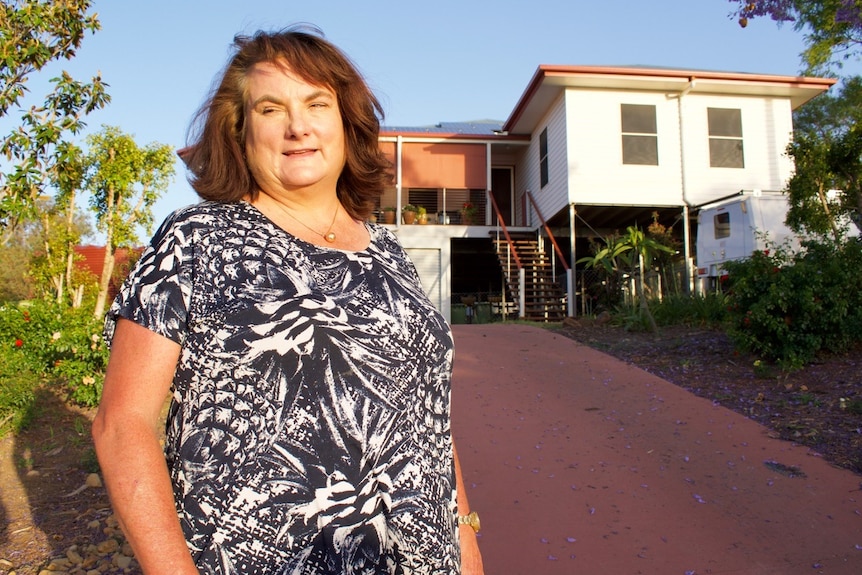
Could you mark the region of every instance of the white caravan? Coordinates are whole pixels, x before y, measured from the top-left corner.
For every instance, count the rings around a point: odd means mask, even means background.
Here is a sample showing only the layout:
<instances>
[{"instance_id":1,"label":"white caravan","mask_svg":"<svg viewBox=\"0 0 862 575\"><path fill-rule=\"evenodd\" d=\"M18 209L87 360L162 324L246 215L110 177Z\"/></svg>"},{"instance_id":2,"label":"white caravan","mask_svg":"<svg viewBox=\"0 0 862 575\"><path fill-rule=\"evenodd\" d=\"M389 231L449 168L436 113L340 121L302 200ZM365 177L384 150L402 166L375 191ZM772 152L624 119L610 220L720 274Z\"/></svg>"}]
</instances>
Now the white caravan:
<instances>
[{"instance_id":1,"label":"white caravan","mask_svg":"<svg viewBox=\"0 0 862 575\"><path fill-rule=\"evenodd\" d=\"M696 253L698 288L701 293L713 287L715 282L724 272L723 263L749 257L754 251L767 249L767 244L786 244L792 251L799 248L799 237L784 224L788 208L787 198L782 192L754 190L745 191L699 206Z\"/></svg>"}]
</instances>

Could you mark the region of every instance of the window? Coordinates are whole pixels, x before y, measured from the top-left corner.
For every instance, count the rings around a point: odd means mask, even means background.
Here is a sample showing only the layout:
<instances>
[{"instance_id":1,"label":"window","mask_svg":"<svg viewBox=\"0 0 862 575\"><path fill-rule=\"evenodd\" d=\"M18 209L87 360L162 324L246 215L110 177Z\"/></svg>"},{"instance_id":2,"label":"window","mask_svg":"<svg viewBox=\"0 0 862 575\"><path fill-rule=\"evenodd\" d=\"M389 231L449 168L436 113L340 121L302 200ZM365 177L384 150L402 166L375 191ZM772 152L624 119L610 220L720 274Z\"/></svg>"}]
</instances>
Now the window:
<instances>
[{"instance_id":1,"label":"window","mask_svg":"<svg viewBox=\"0 0 862 575\"><path fill-rule=\"evenodd\" d=\"M622 152L623 164L658 165L656 107L652 105L643 105L621 104Z\"/></svg>"},{"instance_id":2,"label":"window","mask_svg":"<svg viewBox=\"0 0 862 575\"><path fill-rule=\"evenodd\" d=\"M715 239L720 239L729 237L731 233L730 215L727 211L714 216L714 235Z\"/></svg>"},{"instance_id":3,"label":"window","mask_svg":"<svg viewBox=\"0 0 862 575\"><path fill-rule=\"evenodd\" d=\"M737 168L744 168L744 162L742 132L741 110L737 109L708 108L708 119L710 162L710 167Z\"/></svg>"},{"instance_id":4,"label":"window","mask_svg":"<svg viewBox=\"0 0 862 575\"><path fill-rule=\"evenodd\" d=\"M548 150L548 141L547 126L540 134L539 142L540 170L540 184L543 188L549 181Z\"/></svg>"}]
</instances>

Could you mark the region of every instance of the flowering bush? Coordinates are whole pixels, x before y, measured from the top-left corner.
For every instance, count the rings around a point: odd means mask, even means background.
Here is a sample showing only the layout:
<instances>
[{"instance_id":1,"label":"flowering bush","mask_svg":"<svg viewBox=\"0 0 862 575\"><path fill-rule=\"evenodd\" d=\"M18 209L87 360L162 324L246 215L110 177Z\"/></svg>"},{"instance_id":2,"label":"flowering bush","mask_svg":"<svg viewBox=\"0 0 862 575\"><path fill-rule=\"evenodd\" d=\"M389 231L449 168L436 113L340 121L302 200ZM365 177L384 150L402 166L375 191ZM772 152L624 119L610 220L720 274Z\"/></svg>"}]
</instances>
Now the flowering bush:
<instances>
[{"instance_id":1,"label":"flowering bush","mask_svg":"<svg viewBox=\"0 0 862 575\"><path fill-rule=\"evenodd\" d=\"M862 244L854 240L841 245L808 242L800 253L793 255L780 247L757 252L746 260L726 263L728 296L729 334L739 348L780 364L785 369L796 369L811 361L821 351L841 352L862 337L862 273Z\"/></svg>"},{"instance_id":2,"label":"flowering bush","mask_svg":"<svg viewBox=\"0 0 862 575\"><path fill-rule=\"evenodd\" d=\"M476 207L470 202L465 202L462 206L460 210L461 219L463 224L469 224L473 223L478 211Z\"/></svg>"},{"instance_id":3,"label":"flowering bush","mask_svg":"<svg viewBox=\"0 0 862 575\"><path fill-rule=\"evenodd\" d=\"M101 337L102 322L95 319L90 311L83 308L72 308L41 300L0 307L0 356L8 369L25 371L50 384L63 386L73 401L83 405L92 406L98 404L108 355L107 347ZM9 381L18 378L13 370L3 381Z\"/></svg>"}]
</instances>

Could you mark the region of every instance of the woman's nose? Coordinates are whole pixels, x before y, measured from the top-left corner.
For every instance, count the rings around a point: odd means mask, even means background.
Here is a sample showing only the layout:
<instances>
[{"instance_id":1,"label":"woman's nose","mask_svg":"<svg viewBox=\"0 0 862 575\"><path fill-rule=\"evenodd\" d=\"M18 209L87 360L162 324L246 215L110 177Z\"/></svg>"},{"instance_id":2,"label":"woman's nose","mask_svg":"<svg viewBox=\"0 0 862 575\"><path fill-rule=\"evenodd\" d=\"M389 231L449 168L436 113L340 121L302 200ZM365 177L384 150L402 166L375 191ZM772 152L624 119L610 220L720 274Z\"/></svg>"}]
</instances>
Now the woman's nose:
<instances>
[{"instance_id":1,"label":"woman's nose","mask_svg":"<svg viewBox=\"0 0 862 575\"><path fill-rule=\"evenodd\" d=\"M299 137L308 134L308 120L302 112L292 112L287 116L286 136L293 138Z\"/></svg>"}]
</instances>

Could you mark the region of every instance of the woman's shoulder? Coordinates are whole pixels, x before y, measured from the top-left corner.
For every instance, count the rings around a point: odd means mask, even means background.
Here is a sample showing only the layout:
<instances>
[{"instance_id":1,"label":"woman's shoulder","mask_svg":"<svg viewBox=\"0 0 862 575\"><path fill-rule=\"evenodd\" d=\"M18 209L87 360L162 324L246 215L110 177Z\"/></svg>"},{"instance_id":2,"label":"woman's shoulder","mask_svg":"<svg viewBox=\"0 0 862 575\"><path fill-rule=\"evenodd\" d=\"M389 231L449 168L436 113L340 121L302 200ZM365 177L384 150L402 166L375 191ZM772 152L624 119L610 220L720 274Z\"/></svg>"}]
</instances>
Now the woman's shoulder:
<instances>
[{"instance_id":1,"label":"woman's shoulder","mask_svg":"<svg viewBox=\"0 0 862 575\"><path fill-rule=\"evenodd\" d=\"M176 236L187 237L219 231L236 231L258 227L261 223L257 212L244 202L222 202L204 201L199 203L186 206L175 210L167 217L154 237L156 239L168 236Z\"/></svg>"},{"instance_id":2,"label":"woman's shoulder","mask_svg":"<svg viewBox=\"0 0 862 575\"><path fill-rule=\"evenodd\" d=\"M248 209L249 205L244 202L225 202L203 201L198 203L179 208L172 212L166 219L166 223L180 224L189 223L207 224L213 226L232 226L235 219L250 219L254 212Z\"/></svg>"},{"instance_id":3,"label":"woman's shoulder","mask_svg":"<svg viewBox=\"0 0 862 575\"><path fill-rule=\"evenodd\" d=\"M384 244L400 246L400 242L394 232L388 227L378 223L366 222L366 225L371 235L373 241L379 242Z\"/></svg>"}]
</instances>

